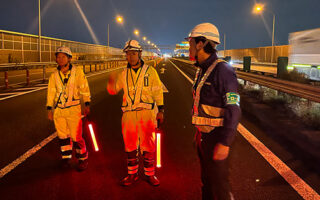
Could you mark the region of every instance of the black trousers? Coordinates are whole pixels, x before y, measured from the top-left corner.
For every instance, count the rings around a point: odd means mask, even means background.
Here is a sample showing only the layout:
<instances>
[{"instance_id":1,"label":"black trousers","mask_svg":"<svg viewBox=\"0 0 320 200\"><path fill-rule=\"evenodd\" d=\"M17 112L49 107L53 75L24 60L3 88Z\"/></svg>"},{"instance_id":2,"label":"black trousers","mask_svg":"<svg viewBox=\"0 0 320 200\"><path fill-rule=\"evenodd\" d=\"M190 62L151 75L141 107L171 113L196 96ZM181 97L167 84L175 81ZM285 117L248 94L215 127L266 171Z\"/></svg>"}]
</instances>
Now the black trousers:
<instances>
[{"instance_id":1,"label":"black trousers","mask_svg":"<svg viewBox=\"0 0 320 200\"><path fill-rule=\"evenodd\" d=\"M229 170L228 159L222 160L216 161L218 160L213 160L213 151L216 144L219 143L219 139L222 134L218 127L210 133L201 133L199 130L196 135L197 148L200 161L201 169L201 178L203 186L202 187L202 200L231 200L231 191L229 183Z\"/></svg>"}]
</instances>

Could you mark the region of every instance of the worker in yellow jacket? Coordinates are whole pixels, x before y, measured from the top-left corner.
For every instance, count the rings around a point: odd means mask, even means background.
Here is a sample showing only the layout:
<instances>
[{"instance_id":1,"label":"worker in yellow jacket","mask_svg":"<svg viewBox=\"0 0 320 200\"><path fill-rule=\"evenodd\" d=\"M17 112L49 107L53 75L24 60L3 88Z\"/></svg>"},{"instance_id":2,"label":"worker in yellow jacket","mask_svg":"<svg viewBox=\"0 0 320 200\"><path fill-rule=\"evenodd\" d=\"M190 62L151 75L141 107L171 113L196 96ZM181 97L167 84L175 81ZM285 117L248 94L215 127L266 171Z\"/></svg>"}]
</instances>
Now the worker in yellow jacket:
<instances>
[{"instance_id":1,"label":"worker in yellow jacket","mask_svg":"<svg viewBox=\"0 0 320 200\"><path fill-rule=\"evenodd\" d=\"M82 68L74 66L70 63L72 58L72 51L67 47L63 46L58 48L55 54L58 66L51 75L49 79L47 98L47 107L49 120L53 120L56 128L60 144L62 157L62 166L65 168L69 166L72 155L72 149L74 144L76 151L76 156L78 160L77 170L82 171L88 167L88 154L85 142L82 136L82 132L81 105L80 98L82 98L85 105L84 114L87 115L90 111L90 92L87 80Z\"/></svg>"},{"instance_id":2,"label":"worker in yellow jacket","mask_svg":"<svg viewBox=\"0 0 320 200\"><path fill-rule=\"evenodd\" d=\"M128 175L120 182L124 187L132 184L138 180L138 169L139 167L138 152L139 147L143 155L144 161L144 172L147 178L148 183L154 186L158 186L160 183L155 174L155 133L156 120L162 123L164 118L163 95L162 83L155 69L151 66L146 65L142 59L141 60L142 49L137 40L129 40L125 45L124 50L128 63L127 68L117 75L110 75L108 82L107 89L110 94L116 94L123 89L123 98L122 109L123 113L122 120L122 129L125 148L128 158ZM155 107L156 105L159 112L155 114Z\"/></svg>"}]
</instances>

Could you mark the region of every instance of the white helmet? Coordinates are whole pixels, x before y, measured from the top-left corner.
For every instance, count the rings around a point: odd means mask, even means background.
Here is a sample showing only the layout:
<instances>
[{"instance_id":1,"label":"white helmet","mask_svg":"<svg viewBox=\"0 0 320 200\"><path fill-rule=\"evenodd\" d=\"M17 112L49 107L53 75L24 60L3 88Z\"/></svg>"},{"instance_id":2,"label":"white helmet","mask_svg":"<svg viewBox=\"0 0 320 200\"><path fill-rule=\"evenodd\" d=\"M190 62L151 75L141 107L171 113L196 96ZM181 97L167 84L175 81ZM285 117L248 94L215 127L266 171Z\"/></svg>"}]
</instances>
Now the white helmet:
<instances>
[{"instance_id":1,"label":"white helmet","mask_svg":"<svg viewBox=\"0 0 320 200\"><path fill-rule=\"evenodd\" d=\"M128 41L127 41L124 47L123 51L125 52L131 50L136 51L140 51L141 53L142 49L142 48L138 41L134 40L130 40Z\"/></svg>"},{"instance_id":2,"label":"white helmet","mask_svg":"<svg viewBox=\"0 0 320 200\"><path fill-rule=\"evenodd\" d=\"M190 33L188 37L188 38L201 37L201 36L218 44L220 44L219 33L217 27L210 23L203 23L194 27Z\"/></svg>"},{"instance_id":3,"label":"white helmet","mask_svg":"<svg viewBox=\"0 0 320 200\"><path fill-rule=\"evenodd\" d=\"M55 53L56 56L58 53L64 53L71 57L72 57L72 53L69 47L61 46L62 47L58 47Z\"/></svg>"}]
</instances>

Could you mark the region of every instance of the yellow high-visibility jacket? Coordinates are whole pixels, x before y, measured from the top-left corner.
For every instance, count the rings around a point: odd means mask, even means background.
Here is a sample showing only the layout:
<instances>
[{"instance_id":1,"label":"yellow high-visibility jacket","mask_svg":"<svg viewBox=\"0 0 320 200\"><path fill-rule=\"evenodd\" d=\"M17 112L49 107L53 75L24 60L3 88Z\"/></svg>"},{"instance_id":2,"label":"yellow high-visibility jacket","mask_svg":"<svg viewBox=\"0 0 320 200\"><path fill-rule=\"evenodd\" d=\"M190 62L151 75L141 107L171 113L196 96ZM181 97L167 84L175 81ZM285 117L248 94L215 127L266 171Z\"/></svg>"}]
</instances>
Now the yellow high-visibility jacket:
<instances>
[{"instance_id":1,"label":"yellow high-visibility jacket","mask_svg":"<svg viewBox=\"0 0 320 200\"><path fill-rule=\"evenodd\" d=\"M70 65L70 69L65 76L59 69L54 70L49 79L47 98L47 108L54 108L58 107L62 109L74 106L80 105L80 98L82 98L85 103L89 103L91 100L90 91L87 79L81 67L77 67ZM67 84L64 84L64 78L68 78Z\"/></svg>"},{"instance_id":2,"label":"yellow high-visibility jacket","mask_svg":"<svg viewBox=\"0 0 320 200\"><path fill-rule=\"evenodd\" d=\"M132 68L129 67L123 70L121 74L118 77L115 86L115 90L117 94L122 88L124 92L123 99L122 108L123 112L130 111L146 109L153 109L155 102L157 106L163 106L163 92L162 83L155 68L144 64L143 66L139 68L136 73Z\"/></svg>"}]
</instances>

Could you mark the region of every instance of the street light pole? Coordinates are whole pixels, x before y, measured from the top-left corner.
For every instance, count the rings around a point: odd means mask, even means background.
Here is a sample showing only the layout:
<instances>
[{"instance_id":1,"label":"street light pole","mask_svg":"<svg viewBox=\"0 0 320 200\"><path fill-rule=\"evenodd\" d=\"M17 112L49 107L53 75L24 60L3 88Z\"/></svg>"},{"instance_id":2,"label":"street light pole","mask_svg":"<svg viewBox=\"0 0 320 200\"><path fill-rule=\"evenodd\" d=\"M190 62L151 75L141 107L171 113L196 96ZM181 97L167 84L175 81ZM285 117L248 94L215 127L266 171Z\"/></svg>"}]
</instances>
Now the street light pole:
<instances>
[{"instance_id":1,"label":"street light pole","mask_svg":"<svg viewBox=\"0 0 320 200\"><path fill-rule=\"evenodd\" d=\"M224 34L224 58L226 53L226 51L225 53L226 49L226 34Z\"/></svg>"},{"instance_id":2,"label":"street light pole","mask_svg":"<svg viewBox=\"0 0 320 200\"><path fill-rule=\"evenodd\" d=\"M39 26L38 35L38 45L39 57L39 61L40 63L42 59L41 58L41 11L40 0L38 0L38 17L39 21L38 28Z\"/></svg>"},{"instance_id":3,"label":"street light pole","mask_svg":"<svg viewBox=\"0 0 320 200\"><path fill-rule=\"evenodd\" d=\"M108 38L107 45L109 48L109 23L108 25L108 36L107 40Z\"/></svg>"},{"instance_id":4,"label":"street light pole","mask_svg":"<svg viewBox=\"0 0 320 200\"><path fill-rule=\"evenodd\" d=\"M273 27L272 34L272 43L271 54L271 58L270 62L272 63L273 62L274 52L274 48L275 32L275 15L272 11L271 13L273 14L273 22L272 29ZM264 5L262 4L256 4L253 9L253 13L257 14L262 13L264 9Z\"/></svg>"},{"instance_id":5,"label":"street light pole","mask_svg":"<svg viewBox=\"0 0 320 200\"><path fill-rule=\"evenodd\" d=\"M273 14L273 24L272 39L272 45L271 60L271 64L273 62L274 52L274 43L275 29L275 14Z\"/></svg>"}]
</instances>

